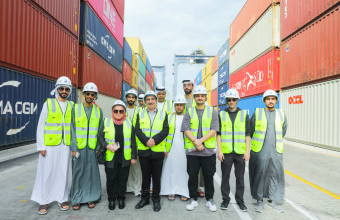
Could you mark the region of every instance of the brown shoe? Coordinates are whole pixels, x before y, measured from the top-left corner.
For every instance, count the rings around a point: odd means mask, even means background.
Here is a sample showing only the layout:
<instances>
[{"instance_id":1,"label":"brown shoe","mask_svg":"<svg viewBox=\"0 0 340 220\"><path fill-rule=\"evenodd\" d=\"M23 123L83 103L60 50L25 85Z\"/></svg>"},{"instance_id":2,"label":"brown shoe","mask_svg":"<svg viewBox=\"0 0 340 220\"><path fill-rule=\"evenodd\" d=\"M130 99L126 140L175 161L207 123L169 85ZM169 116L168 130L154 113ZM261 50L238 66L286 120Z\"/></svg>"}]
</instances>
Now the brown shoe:
<instances>
[{"instance_id":1,"label":"brown shoe","mask_svg":"<svg viewBox=\"0 0 340 220\"><path fill-rule=\"evenodd\" d=\"M39 208L39 212L37 212L41 215L43 215L47 214L48 207L47 203L46 205L40 205Z\"/></svg>"}]
</instances>

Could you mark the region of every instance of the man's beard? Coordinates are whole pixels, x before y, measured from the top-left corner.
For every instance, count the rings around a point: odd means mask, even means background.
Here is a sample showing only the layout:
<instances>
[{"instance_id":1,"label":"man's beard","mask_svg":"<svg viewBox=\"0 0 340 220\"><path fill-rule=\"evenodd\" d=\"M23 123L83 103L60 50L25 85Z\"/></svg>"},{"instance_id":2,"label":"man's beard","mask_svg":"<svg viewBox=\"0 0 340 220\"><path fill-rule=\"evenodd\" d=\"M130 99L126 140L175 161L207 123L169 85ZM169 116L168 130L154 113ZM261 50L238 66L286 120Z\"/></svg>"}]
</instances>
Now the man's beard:
<instances>
[{"instance_id":1,"label":"man's beard","mask_svg":"<svg viewBox=\"0 0 340 220\"><path fill-rule=\"evenodd\" d=\"M128 105L130 106L134 105L135 102L133 101L128 101Z\"/></svg>"},{"instance_id":2,"label":"man's beard","mask_svg":"<svg viewBox=\"0 0 340 220\"><path fill-rule=\"evenodd\" d=\"M192 93L192 90L186 90L184 91L186 95L188 95Z\"/></svg>"},{"instance_id":3,"label":"man's beard","mask_svg":"<svg viewBox=\"0 0 340 220\"><path fill-rule=\"evenodd\" d=\"M58 92L59 96L62 98L66 99L68 96L67 94L63 94Z\"/></svg>"}]
</instances>

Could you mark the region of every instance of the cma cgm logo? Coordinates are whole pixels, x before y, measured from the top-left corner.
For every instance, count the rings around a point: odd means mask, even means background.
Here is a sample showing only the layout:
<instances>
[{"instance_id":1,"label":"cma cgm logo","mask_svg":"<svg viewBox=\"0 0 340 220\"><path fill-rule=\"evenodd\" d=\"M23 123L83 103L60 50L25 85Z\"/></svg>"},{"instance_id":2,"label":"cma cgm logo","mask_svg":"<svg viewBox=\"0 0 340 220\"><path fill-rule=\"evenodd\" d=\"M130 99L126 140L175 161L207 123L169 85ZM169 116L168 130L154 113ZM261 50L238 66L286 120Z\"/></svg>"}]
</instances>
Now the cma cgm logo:
<instances>
[{"instance_id":1,"label":"cma cgm logo","mask_svg":"<svg viewBox=\"0 0 340 220\"><path fill-rule=\"evenodd\" d=\"M110 45L108 40L106 39L109 39L109 35L106 35L104 38L102 35L101 40L101 44L108 50L111 55L107 57L110 59L115 55L115 49Z\"/></svg>"},{"instance_id":2,"label":"cma cgm logo","mask_svg":"<svg viewBox=\"0 0 340 220\"><path fill-rule=\"evenodd\" d=\"M290 105L293 104L303 104L302 95L299 95L295 96L290 96L288 100L288 101Z\"/></svg>"},{"instance_id":3,"label":"cma cgm logo","mask_svg":"<svg viewBox=\"0 0 340 220\"><path fill-rule=\"evenodd\" d=\"M115 14L114 9L112 5L110 5L109 0L104 0L104 6L103 10L104 14L109 21L110 21L111 25L115 28L115 21L116 23L115 19L116 13Z\"/></svg>"},{"instance_id":4,"label":"cma cgm logo","mask_svg":"<svg viewBox=\"0 0 340 220\"><path fill-rule=\"evenodd\" d=\"M227 74L225 70L224 72L223 72L220 74L220 78L224 78Z\"/></svg>"}]
</instances>

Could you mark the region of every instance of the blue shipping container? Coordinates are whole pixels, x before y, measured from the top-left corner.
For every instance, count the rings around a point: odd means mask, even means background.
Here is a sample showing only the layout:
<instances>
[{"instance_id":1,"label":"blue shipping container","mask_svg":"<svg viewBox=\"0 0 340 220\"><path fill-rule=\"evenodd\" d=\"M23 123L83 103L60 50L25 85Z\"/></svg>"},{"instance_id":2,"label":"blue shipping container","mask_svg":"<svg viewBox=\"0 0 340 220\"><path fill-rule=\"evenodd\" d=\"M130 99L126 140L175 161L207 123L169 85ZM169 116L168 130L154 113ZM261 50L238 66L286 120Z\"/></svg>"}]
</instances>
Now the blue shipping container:
<instances>
[{"instance_id":1,"label":"blue shipping container","mask_svg":"<svg viewBox=\"0 0 340 220\"><path fill-rule=\"evenodd\" d=\"M131 68L132 64L132 51L130 46L127 42L125 38L124 39L124 58L126 61L130 66Z\"/></svg>"},{"instance_id":2,"label":"blue shipping container","mask_svg":"<svg viewBox=\"0 0 340 220\"><path fill-rule=\"evenodd\" d=\"M122 83L122 93L121 100L124 102L126 102L125 95L126 97L126 92L131 89L131 86L127 83L124 81Z\"/></svg>"},{"instance_id":3,"label":"blue shipping container","mask_svg":"<svg viewBox=\"0 0 340 220\"><path fill-rule=\"evenodd\" d=\"M256 108L265 108L265 105L262 100L263 95L259 95L259 96L250 97L248 98L240 99L239 103L236 105L240 108L244 110L248 110L250 118L254 113ZM279 100L277 104L276 103L276 108L279 108ZM280 97L279 93L278 96Z\"/></svg>"},{"instance_id":4,"label":"blue shipping container","mask_svg":"<svg viewBox=\"0 0 340 220\"><path fill-rule=\"evenodd\" d=\"M218 86L222 85L227 82L229 82L229 60L227 60L227 62L218 69Z\"/></svg>"},{"instance_id":5,"label":"blue shipping container","mask_svg":"<svg viewBox=\"0 0 340 220\"><path fill-rule=\"evenodd\" d=\"M146 61L146 68L150 74L151 76L151 64L147 56Z\"/></svg>"},{"instance_id":6,"label":"blue shipping container","mask_svg":"<svg viewBox=\"0 0 340 220\"><path fill-rule=\"evenodd\" d=\"M140 74L141 72L141 74L144 78L145 80L145 76L146 68L142 60L138 54L136 54L137 57L139 61L139 66L138 70Z\"/></svg>"},{"instance_id":7,"label":"blue shipping container","mask_svg":"<svg viewBox=\"0 0 340 220\"><path fill-rule=\"evenodd\" d=\"M117 69L120 73L122 72L123 54L123 50L118 43L105 26L99 19L95 13L86 3L81 3L80 19L80 43L83 45L86 39L86 44L91 48L100 56L104 59L111 65Z\"/></svg>"},{"instance_id":8,"label":"blue shipping container","mask_svg":"<svg viewBox=\"0 0 340 220\"><path fill-rule=\"evenodd\" d=\"M30 141L36 140L36 133L37 125L42 107L47 98L51 98L50 93L55 86L55 82L26 74L3 67L0 66L0 142L0 146L5 146ZM71 97L68 99L75 101L76 93L76 89L72 89Z\"/></svg>"},{"instance_id":9,"label":"blue shipping container","mask_svg":"<svg viewBox=\"0 0 340 220\"><path fill-rule=\"evenodd\" d=\"M229 83L226 83L218 87L218 105L223 105L227 104L226 101L225 94L229 88Z\"/></svg>"},{"instance_id":10,"label":"blue shipping container","mask_svg":"<svg viewBox=\"0 0 340 220\"><path fill-rule=\"evenodd\" d=\"M218 65L220 66L224 64L229 58L229 39L228 39L219 50L218 53Z\"/></svg>"},{"instance_id":11,"label":"blue shipping container","mask_svg":"<svg viewBox=\"0 0 340 220\"><path fill-rule=\"evenodd\" d=\"M202 70L201 70L196 77L196 85L199 85L202 81Z\"/></svg>"},{"instance_id":12,"label":"blue shipping container","mask_svg":"<svg viewBox=\"0 0 340 220\"><path fill-rule=\"evenodd\" d=\"M219 105L218 108L218 113L219 113L224 110L229 106L225 104L226 105Z\"/></svg>"}]
</instances>

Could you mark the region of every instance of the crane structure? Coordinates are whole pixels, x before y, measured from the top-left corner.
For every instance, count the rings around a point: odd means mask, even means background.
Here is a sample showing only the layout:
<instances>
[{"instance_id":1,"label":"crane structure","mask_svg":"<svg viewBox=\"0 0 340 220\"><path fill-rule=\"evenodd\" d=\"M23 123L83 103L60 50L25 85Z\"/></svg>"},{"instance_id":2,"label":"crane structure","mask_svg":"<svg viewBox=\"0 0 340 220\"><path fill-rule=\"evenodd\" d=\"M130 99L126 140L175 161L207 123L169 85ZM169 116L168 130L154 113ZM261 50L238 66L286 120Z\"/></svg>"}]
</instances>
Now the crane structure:
<instances>
[{"instance_id":1,"label":"crane structure","mask_svg":"<svg viewBox=\"0 0 340 220\"><path fill-rule=\"evenodd\" d=\"M166 72L165 65L161 66L152 66L153 70L155 74L157 73L161 73L162 81L162 86L165 86L165 82Z\"/></svg>"}]
</instances>

